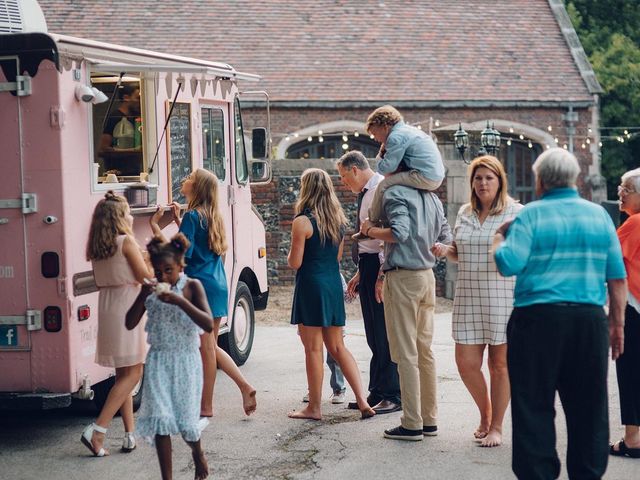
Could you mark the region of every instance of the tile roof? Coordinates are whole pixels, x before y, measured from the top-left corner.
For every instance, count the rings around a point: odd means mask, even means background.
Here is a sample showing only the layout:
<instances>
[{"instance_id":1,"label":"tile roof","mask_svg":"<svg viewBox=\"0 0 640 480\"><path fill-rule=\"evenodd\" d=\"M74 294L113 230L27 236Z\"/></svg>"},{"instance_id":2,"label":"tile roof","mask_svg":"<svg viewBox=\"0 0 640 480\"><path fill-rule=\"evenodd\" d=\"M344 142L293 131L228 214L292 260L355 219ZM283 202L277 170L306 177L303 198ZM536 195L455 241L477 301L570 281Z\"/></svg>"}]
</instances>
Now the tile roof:
<instances>
[{"instance_id":1,"label":"tile roof","mask_svg":"<svg viewBox=\"0 0 640 480\"><path fill-rule=\"evenodd\" d=\"M229 63L239 70L260 74L263 78L260 87L270 92L272 100L305 102L370 101L529 101L533 102L588 101L593 100L550 6L555 0L376 0L321 0L309 1L261 0L189 0L178 3L153 0L74 0L39 0L51 32Z\"/></svg>"}]
</instances>

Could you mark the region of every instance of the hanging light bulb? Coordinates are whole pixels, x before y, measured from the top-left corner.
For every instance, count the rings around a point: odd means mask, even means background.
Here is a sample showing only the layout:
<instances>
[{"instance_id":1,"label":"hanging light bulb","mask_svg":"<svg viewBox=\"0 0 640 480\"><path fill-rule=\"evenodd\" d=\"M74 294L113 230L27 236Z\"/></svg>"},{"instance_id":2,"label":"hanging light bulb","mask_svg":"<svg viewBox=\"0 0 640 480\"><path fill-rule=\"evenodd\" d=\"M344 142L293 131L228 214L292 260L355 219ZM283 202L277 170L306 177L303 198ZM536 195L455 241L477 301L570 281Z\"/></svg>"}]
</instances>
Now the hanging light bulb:
<instances>
[{"instance_id":1,"label":"hanging light bulb","mask_svg":"<svg viewBox=\"0 0 640 480\"><path fill-rule=\"evenodd\" d=\"M439 120L435 120L435 127L439 127L440 126L440 122Z\"/></svg>"},{"instance_id":2,"label":"hanging light bulb","mask_svg":"<svg viewBox=\"0 0 640 480\"><path fill-rule=\"evenodd\" d=\"M559 142L559 141L558 137L555 137L554 140L557 145Z\"/></svg>"},{"instance_id":3,"label":"hanging light bulb","mask_svg":"<svg viewBox=\"0 0 640 480\"><path fill-rule=\"evenodd\" d=\"M528 143L528 148L532 148L533 146L532 142L530 140Z\"/></svg>"},{"instance_id":4,"label":"hanging light bulb","mask_svg":"<svg viewBox=\"0 0 640 480\"><path fill-rule=\"evenodd\" d=\"M520 140L524 140L524 135L522 134L519 135Z\"/></svg>"},{"instance_id":5,"label":"hanging light bulb","mask_svg":"<svg viewBox=\"0 0 640 480\"><path fill-rule=\"evenodd\" d=\"M345 142L349 141L348 140L348 136L345 134L342 135L342 140Z\"/></svg>"},{"instance_id":6,"label":"hanging light bulb","mask_svg":"<svg viewBox=\"0 0 640 480\"><path fill-rule=\"evenodd\" d=\"M586 143L589 144L591 143L591 140L588 138L586 138Z\"/></svg>"},{"instance_id":7,"label":"hanging light bulb","mask_svg":"<svg viewBox=\"0 0 640 480\"><path fill-rule=\"evenodd\" d=\"M290 137L288 136L286 136L285 139L285 141L288 141L286 142L290 141Z\"/></svg>"},{"instance_id":8,"label":"hanging light bulb","mask_svg":"<svg viewBox=\"0 0 640 480\"><path fill-rule=\"evenodd\" d=\"M603 143L602 145L602 142L600 142L598 143L599 147L602 147Z\"/></svg>"},{"instance_id":9,"label":"hanging light bulb","mask_svg":"<svg viewBox=\"0 0 640 480\"><path fill-rule=\"evenodd\" d=\"M551 147L549 146L551 145L547 144L545 145L546 149L549 149Z\"/></svg>"},{"instance_id":10,"label":"hanging light bulb","mask_svg":"<svg viewBox=\"0 0 640 480\"><path fill-rule=\"evenodd\" d=\"M347 143L343 143L342 145L342 149L344 150L348 150L349 146Z\"/></svg>"},{"instance_id":11,"label":"hanging light bulb","mask_svg":"<svg viewBox=\"0 0 640 480\"><path fill-rule=\"evenodd\" d=\"M509 133L514 133L514 131L513 127L510 127L509 129Z\"/></svg>"},{"instance_id":12,"label":"hanging light bulb","mask_svg":"<svg viewBox=\"0 0 640 480\"><path fill-rule=\"evenodd\" d=\"M359 137L359 135L360 135L358 131L355 131L354 133L354 137Z\"/></svg>"},{"instance_id":13,"label":"hanging light bulb","mask_svg":"<svg viewBox=\"0 0 640 480\"><path fill-rule=\"evenodd\" d=\"M422 130L422 126L420 125L418 125L417 128L421 130Z\"/></svg>"},{"instance_id":14,"label":"hanging light bulb","mask_svg":"<svg viewBox=\"0 0 640 480\"><path fill-rule=\"evenodd\" d=\"M549 124L547 128L550 133L552 130L552 126L550 125Z\"/></svg>"},{"instance_id":15,"label":"hanging light bulb","mask_svg":"<svg viewBox=\"0 0 640 480\"><path fill-rule=\"evenodd\" d=\"M370 139L372 139L373 141L374 137L373 135L372 135L370 135Z\"/></svg>"},{"instance_id":16,"label":"hanging light bulb","mask_svg":"<svg viewBox=\"0 0 640 480\"><path fill-rule=\"evenodd\" d=\"M324 140L322 136L319 136L318 139L318 141L322 143Z\"/></svg>"},{"instance_id":17,"label":"hanging light bulb","mask_svg":"<svg viewBox=\"0 0 640 480\"><path fill-rule=\"evenodd\" d=\"M323 133L323 131L322 130L318 130L318 134L320 137Z\"/></svg>"},{"instance_id":18,"label":"hanging light bulb","mask_svg":"<svg viewBox=\"0 0 640 480\"><path fill-rule=\"evenodd\" d=\"M565 144L564 143L563 147L566 151L568 148L569 147Z\"/></svg>"},{"instance_id":19,"label":"hanging light bulb","mask_svg":"<svg viewBox=\"0 0 640 480\"><path fill-rule=\"evenodd\" d=\"M311 136L309 136L308 138L307 136L307 141L309 142L313 142L311 141L313 140Z\"/></svg>"},{"instance_id":20,"label":"hanging light bulb","mask_svg":"<svg viewBox=\"0 0 640 480\"><path fill-rule=\"evenodd\" d=\"M589 134L592 133L592 129L590 128L588 128L588 132Z\"/></svg>"},{"instance_id":21,"label":"hanging light bulb","mask_svg":"<svg viewBox=\"0 0 640 480\"><path fill-rule=\"evenodd\" d=\"M586 148L586 144L584 143L583 142L581 146L584 150Z\"/></svg>"},{"instance_id":22,"label":"hanging light bulb","mask_svg":"<svg viewBox=\"0 0 640 480\"><path fill-rule=\"evenodd\" d=\"M507 143L508 146L511 146L512 144L512 142L510 138L509 138L506 143Z\"/></svg>"},{"instance_id":23,"label":"hanging light bulb","mask_svg":"<svg viewBox=\"0 0 640 480\"><path fill-rule=\"evenodd\" d=\"M298 138L299 136L299 134L298 133L294 133L294 138Z\"/></svg>"},{"instance_id":24,"label":"hanging light bulb","mask_svg":"<svg viewBox=\"0 0 640 480\"><path fill-rule=\"evenodd\" d=\"M628 135L628 131L626 128L624 131L625 136L626 135Z\"/></svg>"}]
</instances>

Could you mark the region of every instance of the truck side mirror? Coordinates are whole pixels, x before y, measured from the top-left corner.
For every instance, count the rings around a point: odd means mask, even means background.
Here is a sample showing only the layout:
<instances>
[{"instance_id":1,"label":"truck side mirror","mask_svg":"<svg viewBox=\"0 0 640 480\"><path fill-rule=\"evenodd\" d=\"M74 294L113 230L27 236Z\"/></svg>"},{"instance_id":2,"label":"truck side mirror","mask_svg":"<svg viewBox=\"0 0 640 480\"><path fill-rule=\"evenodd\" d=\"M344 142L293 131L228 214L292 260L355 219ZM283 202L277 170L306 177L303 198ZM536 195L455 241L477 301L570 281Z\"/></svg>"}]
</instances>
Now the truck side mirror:
<instances>
[{"instance_id":1,"label":"truck side mirror","mask_svg":"<svg viewBox=\"0 0 640 480\"><path fill-rule=\"evenodd\" d=\"M267 158L267 130L264 128L254 128L252 131L252 157L255 159L262 159Z\"/></svg>"},{"instance_id":2,"label":"truck side mirror","mask_svg":"<svg viewBox=\"0 0 640 480\"><path fill-rule=\"evenodd\" d=\"M250 182L253 184L260 184L269 183L272 178L272 171L270 162L267 160L256 159L251 161L251 165Z\"/></svg>"}]
</instances>

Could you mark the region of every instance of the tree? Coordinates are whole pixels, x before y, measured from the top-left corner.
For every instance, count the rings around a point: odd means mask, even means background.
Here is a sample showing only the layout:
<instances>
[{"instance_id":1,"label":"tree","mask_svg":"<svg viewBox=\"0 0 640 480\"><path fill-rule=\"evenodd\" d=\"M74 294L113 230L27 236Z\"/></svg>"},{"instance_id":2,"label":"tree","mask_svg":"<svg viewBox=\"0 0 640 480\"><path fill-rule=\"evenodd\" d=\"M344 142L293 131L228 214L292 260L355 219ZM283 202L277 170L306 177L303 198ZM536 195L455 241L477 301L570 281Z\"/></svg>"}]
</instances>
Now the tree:
<instances>
[{"instance_id":1,"label":"tree","mask_svg":"<svg viewBox=\"0 0 640 480\"><path fill-rule=\"evenodd\" d=\"M601 127L616 127L602 130L602 173L607 180L609 198L616 198L616 189L622 173L639 166L640 150L640 11L636 0L572 0L567 3L567 9L577 33L588 56L604 92L601 96ZM639 127L638 130L629 130L630 139L624 133L624 127ZM624 144L616 140L619 135L624 139Z\"/></svg>"}]
</instances>

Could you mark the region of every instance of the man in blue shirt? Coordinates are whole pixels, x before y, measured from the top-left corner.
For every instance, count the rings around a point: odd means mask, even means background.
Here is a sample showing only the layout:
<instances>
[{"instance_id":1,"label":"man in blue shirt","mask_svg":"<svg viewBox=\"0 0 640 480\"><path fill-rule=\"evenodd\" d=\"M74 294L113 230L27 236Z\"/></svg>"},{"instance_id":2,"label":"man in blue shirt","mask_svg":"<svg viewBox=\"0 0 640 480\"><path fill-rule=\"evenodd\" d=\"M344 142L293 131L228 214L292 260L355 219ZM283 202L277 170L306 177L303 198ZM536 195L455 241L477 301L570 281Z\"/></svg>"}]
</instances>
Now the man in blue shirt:
<instances>
[{"instance_id":1,"label":"man in blue shirt","mask_svg":"<svg viewBox=\"0 0 640 480\"><path fill-rule=\"evenodd\" d=\"M395 184L384 193L383 202L387 227L376 227L368 220L364 221L360 231L368 237L385 241L383 271L375 285L377 301L385 300L384 311L391 357L398 365L403 413L400 426L384 431L384 437L398 440L421 441L425 435L432 436L437 435L437 408L435 359L431 347L433 336L433 319L435 303L435 281L433 270L436 260L431 250L436 241L447 243L452 241L451 230L446 220L441 202L434 193Z\"/></svg>"},{"instance_id":2,"label":"man in blue shirt","mask_svg":"<svg viewBox=\"0 0 640 480\"><path fill-rule=\"evenodd\" d=\"M533 165L536 181L536 190L541 199L525 206L514 220L501 226L495 236L493 244L496 267L505 276L517 275L514 293L514 308L507 328L508 362L512 398L513 450L512 469L519 479L553 479L559 476L560 464L555 447L554 408L555 392L559 392L567 420L568 440L567 467L570 478L599 479L605 472L608 458L607 351L610 342L614 359L622 354L624 317L626 298L626 275L620 247L612 221L604 209L579 197L576 188L576 180L581 168L572 153L556 147L543 152ZM608 324L603 307L606 302L606 284L610 299Z\"/></svg>"}]
</instances>

